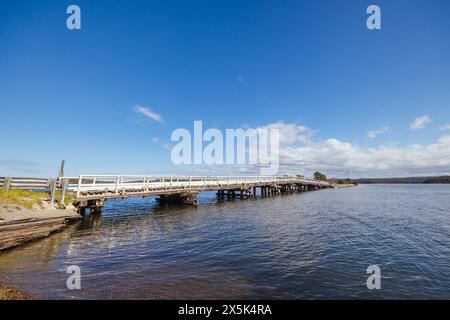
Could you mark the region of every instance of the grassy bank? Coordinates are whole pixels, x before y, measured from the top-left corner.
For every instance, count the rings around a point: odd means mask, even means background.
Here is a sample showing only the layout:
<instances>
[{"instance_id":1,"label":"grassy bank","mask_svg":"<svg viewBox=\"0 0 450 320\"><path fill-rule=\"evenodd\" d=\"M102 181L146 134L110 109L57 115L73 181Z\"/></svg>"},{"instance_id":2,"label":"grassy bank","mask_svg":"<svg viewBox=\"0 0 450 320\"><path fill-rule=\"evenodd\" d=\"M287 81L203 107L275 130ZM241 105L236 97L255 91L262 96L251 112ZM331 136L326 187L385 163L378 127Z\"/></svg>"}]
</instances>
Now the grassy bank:
<instances>
[{"instance_id":1,"label":"grassy bank","mask_svg":"<svg viewBox=\"0 0 450 320\"><path fill-rule=\"evenodd\" d=\"M50 201L48 192L13 189L8 192L3 191L5 190L0 190L0 204L5 205L16 205L28 209L36 209L44 207L44 203ZM73 196L66 193L64 202L67 204L73 200ZM56 194L56 199L60 199L61 195L59 191Z\"/></svg>"},{"instance_id":2,"label":"grassy bank","mask_svg":"<svg viewBox=\"0 0 450 320\"><path fill-rule=\"evenodd\" d=\"M51 205L48 192L31 191L14 189L7 192L0 190L0 252L21 245L26 242L42 238L65 228L69 222L82 218L77 212L75 207L71 203L74 197L68 194L65 198L65 207L59 204ZM59 192L56 199L62 195Z\"/></svg>"}]
</instances>

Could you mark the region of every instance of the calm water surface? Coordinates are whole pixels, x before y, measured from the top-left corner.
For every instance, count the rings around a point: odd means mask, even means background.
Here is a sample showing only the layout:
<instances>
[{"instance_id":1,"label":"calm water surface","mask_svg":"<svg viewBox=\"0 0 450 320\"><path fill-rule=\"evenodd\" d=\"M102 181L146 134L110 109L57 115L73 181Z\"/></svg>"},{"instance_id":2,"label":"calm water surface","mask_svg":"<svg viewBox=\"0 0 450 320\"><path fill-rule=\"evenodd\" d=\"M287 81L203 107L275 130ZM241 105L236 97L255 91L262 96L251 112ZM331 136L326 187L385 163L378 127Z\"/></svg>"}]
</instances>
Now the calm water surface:
<instances>
[{"instance_id":1,"label":"calm water surface","mask_svg":"<svg viewBox=\"0 0 450 320\"><path fill-rule=\"evenodd\" d=\"M275 299L366 298L439 298L450 299L450 185L363 185L356 188L329 190L264 198L218 202L213 193L201 193L199 207L159 207L152 198L137 198L109 201L100 217L87 217L62 232L0 255L0 282L13 285L39 298L61 299L70 298L94 299L101 298L170 299L176 298ZM70 265L79 265L82 275L82 290L67 290L66 285L67 275L64 269ZM368 290L366 268L374 264L380 265L382 277L381 290Z\"/></svg>"}]
</instances>

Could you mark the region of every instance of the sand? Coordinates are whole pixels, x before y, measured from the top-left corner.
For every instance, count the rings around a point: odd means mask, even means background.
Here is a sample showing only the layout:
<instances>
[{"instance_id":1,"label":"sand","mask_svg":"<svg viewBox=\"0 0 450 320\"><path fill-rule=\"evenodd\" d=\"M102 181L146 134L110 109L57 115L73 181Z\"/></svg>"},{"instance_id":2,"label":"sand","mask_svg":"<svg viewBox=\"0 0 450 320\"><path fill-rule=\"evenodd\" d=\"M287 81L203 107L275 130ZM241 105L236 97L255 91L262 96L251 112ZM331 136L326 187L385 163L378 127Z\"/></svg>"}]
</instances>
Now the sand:
<instances>
[{"instance_id":1,"label":"sand","mask_svg":"<svg viewBox=\"0 0 450 320\"><path fill-rule=\"evenodd\" d=\"M75 207L71 205L66 207L66 209L47 208L45 209L27 209L14 205L0 205L0 224L7 223L15 221L28 220L34 220L52 218L79 218L80 216L76 211Z\"/></svg>"}]
</instances>

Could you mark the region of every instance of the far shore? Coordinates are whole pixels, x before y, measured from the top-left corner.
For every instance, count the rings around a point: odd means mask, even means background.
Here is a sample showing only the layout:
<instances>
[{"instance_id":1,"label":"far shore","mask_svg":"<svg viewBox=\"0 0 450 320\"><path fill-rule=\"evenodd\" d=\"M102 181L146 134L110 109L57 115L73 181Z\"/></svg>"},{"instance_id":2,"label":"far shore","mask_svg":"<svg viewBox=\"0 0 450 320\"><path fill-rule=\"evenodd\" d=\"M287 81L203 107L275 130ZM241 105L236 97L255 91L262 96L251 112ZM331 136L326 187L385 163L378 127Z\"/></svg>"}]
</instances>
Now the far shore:
<instances>
[{"instance_id":1,"label":"far shore","mask_svg":"<svg viewBox=\"0 0 450 320\"><path fill-rule=\"evenodd\" d=\"M333 186L336 188L348 188L355 187L358 185L353 183L348 183L346 184L334 184Z\"/></svg>"}]
</instances>

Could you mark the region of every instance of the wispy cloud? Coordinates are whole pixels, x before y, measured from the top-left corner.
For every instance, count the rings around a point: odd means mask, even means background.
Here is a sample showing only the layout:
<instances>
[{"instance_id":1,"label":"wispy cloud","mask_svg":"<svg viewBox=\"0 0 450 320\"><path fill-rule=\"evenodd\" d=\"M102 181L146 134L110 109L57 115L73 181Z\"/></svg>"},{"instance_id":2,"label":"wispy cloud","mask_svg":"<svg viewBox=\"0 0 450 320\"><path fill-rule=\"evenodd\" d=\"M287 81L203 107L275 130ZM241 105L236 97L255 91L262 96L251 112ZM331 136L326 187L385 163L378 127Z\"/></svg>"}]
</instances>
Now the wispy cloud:
<instances>
[{"instance_id":1,"label":"wispy cloud","mask_svg":"<svg viewBox=\"0 0 450 320\"><path fill-rule=\"evenodd\" d=\"M369 138L376 138L378 135L389 132L390 129L389 128L385 126L377 130L373 130L369 131L366 133Z\"/></svg>"},{"instance_id":2,"label":"wispy cloud","mask_svg":"<svg viewBox=\"0 0 450 320\"><path fill-rule=\"evenodd\" d=\"M410 129L412 130L416 130L425 128L432 120L428 115L424 115L416 118L414 120L410 125Z\"/></svg>"},{"instance_id":3,"label":"wispy cloud","mask_svg":"<svg viewBox=\"0 0 450 320\"><path fill-rule=\"evenodd\" d=\"M143 115L151 120L156 121L162 123L164 122L164 120L160 114L154 112L150 109L149 108L138 105L137 104L134 108L134 110L135 112Z\"/></svg>"},{"instance_id":4,"label":"wispy cloud","mask_svg":"<svg viewBox=\"0 0 450 320\"><path fill-rule=\"evenodd\" d=\"M438 128L441 130L450 130L450 124L445 124L441 126Z\"/></svg>"},{"instance_id":5,"label":"wispy cloud","mask_svg":"<svg viewBox=\"0 0 450 320\"><path fill-rule=\"evenodd\" d=\"M0 159L0 172L2 172L6 175L17 176L21 176L24 174L28 174L41 173L41 164L33 161L21 160L4 160Z\"/></svg>"}]
</instances>

